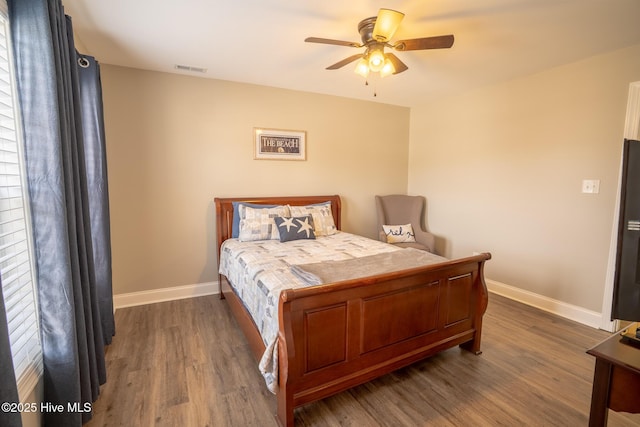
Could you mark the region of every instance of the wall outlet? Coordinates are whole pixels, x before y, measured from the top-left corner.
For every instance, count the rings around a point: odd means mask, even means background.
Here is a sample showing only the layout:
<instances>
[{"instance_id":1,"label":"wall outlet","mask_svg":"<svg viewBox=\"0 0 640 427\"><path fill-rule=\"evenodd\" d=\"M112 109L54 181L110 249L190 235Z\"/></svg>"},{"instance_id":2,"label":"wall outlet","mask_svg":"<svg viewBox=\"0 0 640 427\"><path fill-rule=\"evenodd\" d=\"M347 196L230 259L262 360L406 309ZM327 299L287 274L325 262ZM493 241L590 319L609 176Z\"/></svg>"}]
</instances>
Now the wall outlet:
<instances>
[{"instance_id":1,"label":"wall outlet","mask_svg":"<svg viewBox=\"0 0 640 427\"><path fill-rule=\"evenodd\" d=\"M583 180L582 183L582 193L586 193L595 194L599 193L599 190L600 180L595 179L597 180Z\"/></svg>"}]
</instances>

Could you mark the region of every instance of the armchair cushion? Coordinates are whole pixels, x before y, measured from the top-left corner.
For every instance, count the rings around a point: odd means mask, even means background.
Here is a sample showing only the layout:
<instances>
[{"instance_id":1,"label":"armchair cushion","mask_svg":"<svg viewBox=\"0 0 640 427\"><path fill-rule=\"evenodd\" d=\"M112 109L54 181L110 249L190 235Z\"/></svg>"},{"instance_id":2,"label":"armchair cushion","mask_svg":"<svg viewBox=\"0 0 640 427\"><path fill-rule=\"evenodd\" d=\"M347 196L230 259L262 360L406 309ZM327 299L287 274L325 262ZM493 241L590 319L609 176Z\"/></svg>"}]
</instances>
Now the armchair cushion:
<instances>
[{"instance_id":1,"label":"armchair cushion","mask_svg":"<svg viewBox=\"0 0 640 427\"><path fill-rule=\"evenodd\" d=\"M413 228L411 224L406 224L402 225L383 225L383 230L386 236L387 243L401 243L416 242L415 235Z\"/></svg>"}]
</instances>

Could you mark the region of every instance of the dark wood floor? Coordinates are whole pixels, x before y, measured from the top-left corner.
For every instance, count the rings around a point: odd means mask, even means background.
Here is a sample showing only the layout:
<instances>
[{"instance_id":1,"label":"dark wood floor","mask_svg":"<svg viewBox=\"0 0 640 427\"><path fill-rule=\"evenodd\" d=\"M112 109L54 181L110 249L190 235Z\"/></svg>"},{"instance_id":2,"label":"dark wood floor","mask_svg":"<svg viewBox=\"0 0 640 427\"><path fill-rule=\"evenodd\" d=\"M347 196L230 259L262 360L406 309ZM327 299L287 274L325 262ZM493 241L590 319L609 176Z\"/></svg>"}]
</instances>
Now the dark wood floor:
<instances>
[{"instance_id":1,"label":"dark wood floor","mask_svg":"<svg viewBox=\"0 0 640 427\"><path fill-rule=\"evenodd\" d=\"M610 334L593 329L492 294L484 320L483 353L478 357L456 347L428 359L332 397L298 409L294 417L298 426L587 426L595 359L584 352ZM226 304L215 296L204 297L122 309L116 312L117 335L107 350L108 382L101 388L101 396L94 405L94 419L86 426L275 426L275 397L267 391L244 338L235 324ZM640 416L609 412L609 426L640 426Z\"/></svg>"}]
</instances>

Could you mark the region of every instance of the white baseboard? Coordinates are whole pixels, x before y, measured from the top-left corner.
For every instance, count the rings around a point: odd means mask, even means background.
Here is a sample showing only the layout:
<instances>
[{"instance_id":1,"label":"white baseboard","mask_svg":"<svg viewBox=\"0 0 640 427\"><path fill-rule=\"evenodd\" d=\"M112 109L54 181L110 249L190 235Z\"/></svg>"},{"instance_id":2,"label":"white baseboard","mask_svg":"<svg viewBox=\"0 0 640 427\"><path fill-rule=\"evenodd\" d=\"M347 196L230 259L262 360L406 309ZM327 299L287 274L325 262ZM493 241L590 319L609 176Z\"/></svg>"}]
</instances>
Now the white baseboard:
<instances>
[{"instance_id":1,"label":"white baseboard","mask_svg":"<svg viewBox=\"0 0 640 427\"><path fill-rule=\"evenodd\" d=\"M551 313L586 325L595 328L600 328L602 313L593 311L577 306L553 299L492 280L485 279L489 291L502 296Z\"/></svg>"},{"instance_id":2,"label":"white baseboard","mask_svg":"<svg viewBox=\"0 0 640 427\"><path fill-rule=\"evenodd\" d=\"M210 295L219 293L218 288L218 281L197 284L166 288L155 289L146 291L142 291L122 294L117 294L113 296L114 310L121 308L155 303L181 299Z\"/></svg>"}]
</instances>

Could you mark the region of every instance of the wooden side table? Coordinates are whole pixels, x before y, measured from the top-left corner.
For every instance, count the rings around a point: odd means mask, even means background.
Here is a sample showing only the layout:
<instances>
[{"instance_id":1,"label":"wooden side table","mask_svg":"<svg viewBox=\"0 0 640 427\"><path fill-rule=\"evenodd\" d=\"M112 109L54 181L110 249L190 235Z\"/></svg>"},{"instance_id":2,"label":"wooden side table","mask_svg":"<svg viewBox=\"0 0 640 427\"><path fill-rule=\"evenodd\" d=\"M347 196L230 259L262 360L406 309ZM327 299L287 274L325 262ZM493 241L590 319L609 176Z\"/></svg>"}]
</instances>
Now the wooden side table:
<instances>
[{"instance_id":1,"label":"wooden side table","mask_svg":"<svg viewBox=\"0 0 640 427\"><path fill-rule=\"evenodd\" d=\"M589 423L590 427L607 425L608 409L619 412L640 413L640 347L622 341L621 333L617 333L587 351L591 355L596 358Z\"/></svg>"}]
</instances>

